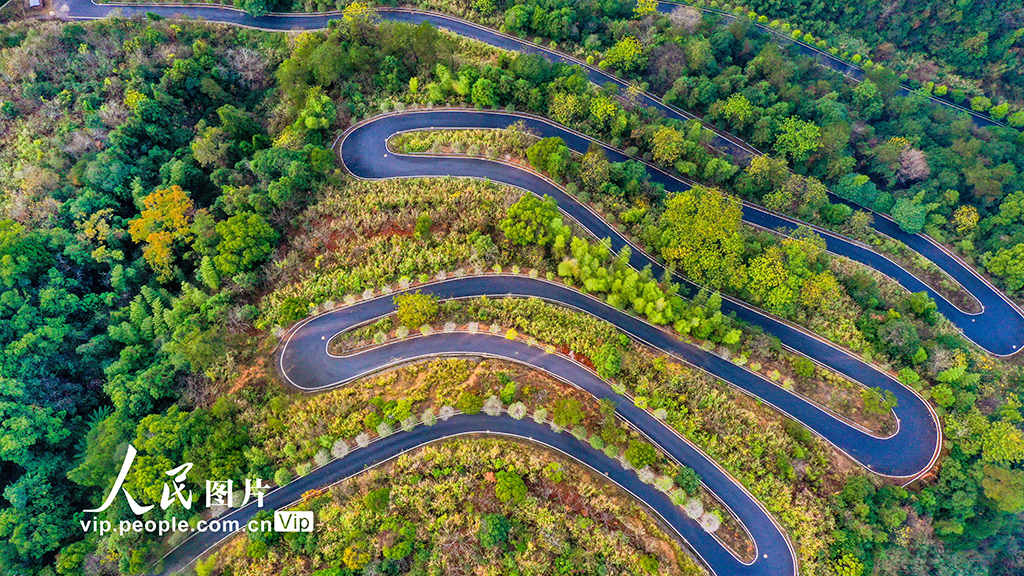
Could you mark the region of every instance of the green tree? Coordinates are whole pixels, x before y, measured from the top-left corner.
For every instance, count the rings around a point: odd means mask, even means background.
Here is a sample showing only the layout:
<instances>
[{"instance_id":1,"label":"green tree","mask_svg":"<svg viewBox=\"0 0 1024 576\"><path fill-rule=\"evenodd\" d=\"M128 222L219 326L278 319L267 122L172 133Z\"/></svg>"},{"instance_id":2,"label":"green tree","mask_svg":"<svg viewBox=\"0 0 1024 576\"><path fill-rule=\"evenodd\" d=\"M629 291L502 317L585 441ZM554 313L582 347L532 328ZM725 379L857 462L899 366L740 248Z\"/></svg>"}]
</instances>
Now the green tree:
<instances>
[{"instance_id":1,"label":"green tree","mask_svg":"<svg viewBox=\"0 0 1024 576\"><path fill-rule=\"evenodd\" d=\"M517 474L510 471L502 470L495 473L496 481L496 496L503 502L507 502L520 503L524 501L527 491L526 486L522 478Z\"/></svg>"},{"instance_id":2,"label":"green tree","mask_svg":"<svg viewBox=\"0 0 1024 576\"><path fill-rule=\"evenodd\" d=\"M682 466L674 478L675 484L687 494L691 496L696 496L700 489L700 477L693 469L686 466Z\"/></svg>"},{"instance_id":3,"label":"green tree","mask_svg":"<svg viewBox=\"0 0 1024 576\"><path fill-rule=\"evenodd\" d=\"M666 202L665 210L660 219L661 235L661 253L666 260L679 266L695 282L714 288L722 287L731 279L734 283L741 277L737 273L742 261L743 243L741 233L742 214L740 201L717 190L700 186L695 186L688 190L671 195Z\"/></svg>"},{"instance_id":4,"label":"green tree","mask_svg":"<svg viewBox=\"0 0 1024 576\"><path fill-rule=\"evenodd\" d=\"M859 109L864 119L869 121L877 119L881 114L884 108L883 102L876 84L869 80L865 80L857 85L854 89L854 102Z\"/></svg>"},{"instance_id":5,"label":"green tree","mask_svg":"<svg viewBox=\"0 0 1024 576\"><path fill-rule=\"evenodd\" d=\"M561 177L568 166L568 162L571 152L560 137L551 137L542 139L527 149L527 157L530 165L539 171L549 173L556 179Z\"/></svg>"},{"instance_id":6,"label":"green tree","mask_svg":"<svg viewBox=\"0 0 1024 576\"><path fill-rule=\"evenodd\" d=\"M485 548L503 548L507 542L511 529L511 523L505 515L497 514L485 514L480 519L480 526L478 531L478 535L481 546Z\"/></svg>"},{"instance_id":7,"label":"green tree","mask_svg":"<svg viewBox=\"0 0 1024 576\"><path fill-rule=\"evenodd\" d=\"M33 462L42 449L54 447L69 436L71 431L64 428L64 413L27 401L25 383L7 378L0 377L0 460L11 462L25 468L31 468Z\"/></svg>"},{"instance_id":8,"label":"green tree","mask_svg":"<svg viewBox=\"0 0 1024 576\"><path fill-rule=\"evenodd\" d=\"M1024 433L1009 422L1001 420L992 423L982 436L982 454L984 462L1004 464L1016 464L1024 461Z\"/></svg>"},{"instance_id":9,"label":"green tree","mask_svg":"<svg viewBox=\"0 0 1024 576\"><path fill-rule=\"evenodd\" d=\"M590 147L587 153L581 159L579 175L582 182L586 190L591 193L601 190L609 181L610 169L610 164L607 159L603 148L595 145Z\"/></svg>"},{"instance_id":10,"label":"green tree","mask_svg":"<svg viewBox=\"0 0 1024 576\"><path fill-rule=\"evenodd\" d=\"M543 246L549 244L554 238L553 232L561 228L561 221L559 217L557 204L553 198L546 196L539 198L531 194L527 194L510 207L506 218L501 221L500 226L507 239L514 244L525 246L535 244Z\"/></svg>"},{"instance_id":11,"label":"green tree","mask_svg":"<svg viewBox=\"0 0 1024 576\"><path fill-rule=\"evenodd\" d=\"M417 293L407 293L394 296L393 301L396 307L396 318L400 324L410 329L414 329L431 322L436 318L439 308L438 299L435 295Z\"/></svg>"},{"instance_id":12,"label":"green tree","mask_svg":"<svg viewBox=\"0 0 1024 576\"><path fill-rule=\"evenodd\" d=\"M981 481L985 496L997 503L999 509L1007 513L1016 514L1024 511L1024 470L1013 470L998 466L987 465L983 468L985 477Z\"/></svg>"},{"instance_id":13,"label":"green tree","mask_svg":"<svg viewBox=\"0 0 1024 576\"><path fill-rule=\"evenodd\" d=\"M864 572L865 568L864 564L857 558L850 554L845 554L833 563L832 566L836 576L862 576Z\"/></svg>"},{"instance_id":14,"label":"green tree","mask_svg":"<svg viewBox=\"0 0 1024 576\"><path fill-rule=\"evenodd\" d=\"M592 357L597 372L600 377L607 380L615 378L621 372L622 358L621 347L613 341L608 341L602 345Z\"/></svg>"},{"instance_id":15,"label":"green tree","mask_svg":"<svg viewBox=\"0 0 1024 576\"><path fill-rule=\"evenodd\" d=\"M985 254L983 259L986 269L994 275L1002 277L1010 290L1017 291L1024 287L1024 242L1009 248L1002 248L994 253L990 252Z\"/></svg>"},{"instance_id":16,"label":"green tree","mask_svg":"<svg viewBox=\"0 0 1024 576\"><path fill-rule=\"evenodd\" d=\"M228 220L217 223L216 230L220 240L217 246L217 254L214 258L215 267L222 277L230 277L247 271L267 258L273 251L279 234L257 213L243 212L230 217Z\"/></svg>"},{"instance_id":17,"label":"green tree","mask_svg":"<svg viewBox=\"0 0 1024 576\"><path fill-rule=\"evenodd\" d=\"M432 220L429 214L423 213L417 217L414 229L414 237L418 239L425 239L429 237L432 224Z\"/></svg>"},{"instance_id":18,"label":"green tree","mask_svg":"<svg viewBox=\"0 0 1024 576\"><path fill-rule=\"evenodd\" d=\"M303 108L300 111L295 125L302 131L315 131L329 128L336 119L336 109L332 100L320 86L313 86L308 90Z\"/></svg>"},{"instance_id":19,"label":"green tree","mask_svg":"<svg viewBox=\"0 0 1024 576\"><path fill-rule=\"evenodd\" d=\"M483 401L480 397L473 393L465 390L460 396L455 406L462 412L470 415L479 413L483 406Z\"/></svg>"},{"instance_id":20,"label":"green tree","mask_svg":"<svg viewBox=\"0 0 1024 576\"><path fill-rule=\"evenodd\" d=\"M816 124L791 116L782 123L781 129L776 141L775 148L779 153L789 156L797 163L806 160L813 151L817 150L820 144L821 130Z\"/></svg>"},{"instance_id":21,"label":"green tree","mask_svg":"<svg viewBox=\"0 0 1024 576\"><path fill-rule=\"evenodd\" d=\"M276 0L243 0L243 4L245 11L249 13L251 16L258 17L264 16L272 10L276 4Z\"/></svg>"},{"instance_id":22,"label":"green tree","mask_svg":"<svg viewBox=\"0 0 1024 576\"><path fill-rule=\"evenodd\" d=\"M655 463L659 457L656 450L651 444L637 440L631 440L625 452L625 456L628 462L636 469L641 469Z\"/></svg>"},{"instance_id":23,"label":"green tree","mask_svg":"<svg viewBox=\"0 0 1024 576\"><path fill-rule=\"evenodd\" d=\"M485 78L480 78L473 84L471 95L472 101L475 105L483 107L489 107L497 103L497 98L495 92L495 83Z\"/></svg>"},{"instance_id":24,"label":"green tree","mask_svg":"<svg viewBox=\"0 0 1024 576\"><path fill-rule=\"evenodd\" d=\"M634 70L640 66L643 52L643 47L637 38L633 36L626 36L621 39L611 48L607 50L603 61L606 65L626 71Z\"/></svg>"},{"instance_id":25,"label":"green tree","mask_svg":"<svg viewBox=\"0 0 1024 576\"><path fill-rule=\"evenodd\" d=\"M583 420L582 403L578 400L574 398L559 398L554 404L552 414L554 423L564 428L570 428Z\"/></svg>"},{"instance_id":26,"label":"green tree","mask_svg":"<svg viewBox=\"0 0 1024 576\"><path fill-rule=\"evenodd\" d=\"M391 492L390 487L385 486L380 488L371 490L364 496L364 503L369 510L378 514L383 514L389 508Z\"/></svg>"},{"instance_id":27,"label":"green tree","mask_svg":"<svg viewBox=\"0 0 1024 576\"><path fill-rule=\"evenodd\" d=\"M927 208L914 200L915 199L901 198L896 201L891 212L893 218L903 231L912 234L916 234L922 230L927 222Z\"/></svg>"},{"instance_id":28,"label":"green tree","mask_svg":"<svg viewBox=\"0 0 1024 576\"><path fill-rule=\"evenodd\" d=\"M653 157L655 161L667 166L673 166L678 159L683 155L685 140L684 134L673 128L668 126L662 126L652 136Z\"/></svg>"},{"instance_id":29,"label":"green tree","mask_svg":"<svg viewBox=\"0 0 1024 576\"><path fill-rule=\"evenodd\" d=\"M738 93L733 93L726 101L722 108L723 114L738 126L743 127L753 118L755 112L753 107L749 100L743 95Z\"/></svg>"}]
</instances>

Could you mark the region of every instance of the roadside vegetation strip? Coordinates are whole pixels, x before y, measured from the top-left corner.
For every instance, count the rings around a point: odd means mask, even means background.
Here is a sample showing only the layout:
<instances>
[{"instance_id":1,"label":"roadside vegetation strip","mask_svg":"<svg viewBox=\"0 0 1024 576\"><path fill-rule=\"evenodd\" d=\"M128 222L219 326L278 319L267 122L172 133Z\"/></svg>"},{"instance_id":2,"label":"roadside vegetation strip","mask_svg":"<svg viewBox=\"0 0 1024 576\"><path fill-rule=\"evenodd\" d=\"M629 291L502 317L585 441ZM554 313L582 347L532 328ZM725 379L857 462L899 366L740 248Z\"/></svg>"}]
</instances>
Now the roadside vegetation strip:
<instances>
[{"instance_id":1,"label":"roadside vegetation strip","mask_svg":"<svg viewBox=\"0 0 1024 576\"><path fill-rule=\"evenodd\" d=\"M544 319L565 318L567 322L583 325L593 320L585 312L561 309L558 304L539 300L533 302L515 298L488 298L484 297L440 302L435 318L426 317L410 331L396 315L388 315L335 335L328 344L328 351L333 357L344 358L383 345L423 334L442 333L494 334L520 340L553 354L559 354L593 368L601 366L617 393L622 385L613 380L619 371L606 369L610 352L615 355L612 361L621 364L625 361L621 356L637 361L645 354L639 345L586 349L577 342L566 342ZM787 348L774 352L749 353L689 335L679 335L683 340L762 375L778 386L798 394L810 402L868 433L882 437L895 431L898 425L894 414L881 395L820 365ZM744 331L741 343L757 336ZM614 330L611 324L600 322L601 327ZM629 392L625 392L626 401L635 402ZM492 318L490 323L479 322L480 317Z\"/></svg>"},{"instance_id":2,"label":"roadside vegetation strip","mask_svg":"<svg viewBox=\"0 0 1024 576\"><path fill-rule=\"evenodd\" d=\"M799 227L809 228L821 237L834 237L841 241L874 253L893 268L902 268L919 279L937 298L945 301L967 314L978 314L985 310L974 296L946 272L902 243L872 229L852 229L847 232L858 235L859 240L813 223L808 223L744 200L744 209L769 213L780 226L770 227L771 222L759 223L745 221L747 225L787 237ZM394 153L431 156L462 155L510 162L529 169L526 153L528 147L536 143L538 137L530 132L520 121L502 129L481 129L465 128L450 130L439 128L397 133L388 139L388 149ZM585 192L573 195L580 201L595 209L592 196ZM577 164L585 154L573 148L572 161ZM634 235L638 232L634 225L625 231ZM676 178L687 185L696 184L684 178ZM621 210L613 215L621 220L624 214ZM889 280L899 283L898 279L885 275ZM648 170L658 170L655 166L648 164ZM911 287L903 286L905 290L912 292ZM830 252L833 256L848 257Z\"/></svg>"},{"instance_id":3,"label":"roadside vegetation strip","mask_svg":"<svg viewBox=\"0 0 1024 576\"><path fill-rule=\"evenodd\" d=\"M378 518L383 514L400 520L390 524L441 525L445 528L425 537L418 530L414 545L414 566L433 568L447 564L446 574L470 574L472 566L500 564L506 557L518 560L521 567L541 565L553 558L582 570L605 566L624 571L651 570L671 576L696 576L705 573L670 528L644 504L575 457L525 438L481 433L435 441L331 487L316 491L297 505L297 509L313 511L317 517ZM302 538L278 537L268 548L276 553L253 559L247 551L261 536L243 535L197 565L197 572L203 574L206 567L244 566L264 574L278 574L303 557L287 549L288 543ZM329 547L353 553L368 549L372 539L360 539L354 530L335 530L317 539L321 549ZM504 501L496 496L498 478L509 479L508 471L526 481L525 495ZM407 530L396 542L384 544L391 556L404 550L409 541ZM548 550L545 540L535 536L546 526L550 540L565 544L561 550ZM421 550L427 545L434 550L429 555ZM509 462L507 471L498 461Z\"/></svg>"}]
</instances>

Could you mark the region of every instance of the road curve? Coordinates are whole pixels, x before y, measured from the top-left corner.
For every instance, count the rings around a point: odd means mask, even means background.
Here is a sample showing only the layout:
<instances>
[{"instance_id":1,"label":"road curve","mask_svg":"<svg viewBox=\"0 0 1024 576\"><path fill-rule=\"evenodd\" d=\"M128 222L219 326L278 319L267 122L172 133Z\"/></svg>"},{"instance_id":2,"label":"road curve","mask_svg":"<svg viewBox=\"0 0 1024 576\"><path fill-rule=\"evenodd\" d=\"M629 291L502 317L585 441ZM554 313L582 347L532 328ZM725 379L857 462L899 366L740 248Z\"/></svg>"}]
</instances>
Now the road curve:
<instances>
[{"instance_id":1,"label":"road curve","mask_svg":"<svg viewBox=\"0 0 1024 576\"><path fill-rule=\"evenodd\" d=\"M540 117L505 112L443 109L409 111L378 116L353 127L341 139L341 157L347 168L360 178L380 178L451 175L488 178L554 197L570 215L599 238L611 237L614 251L626 244L619 233L573 198L547 181L521 169L510 169L503 164L467 158L411 156L391 154L385 147L385 140L397 132L438 128L502 128L521 120L539 136L560 136L572 150L583 153L594 140ZM976 314L963 312L907 270L863 244L819 228L815 229L825 240L828 251L852 259L887 275L912 292L925 291L936 300L940 312L958 327L968 339L997 356L1016 353L1024 342L1024 314L999 291L969 267L925 236L904 234L890 219L876 218L875 227L883 233L901 240L945 270L981 303L983 310ZM770 229L792 231L803 223L749 203L743 203L743 219L748 223ZM669 192L686 189L691 184L648 165L652 180L662 184ZM631 263L640 270L649 263L658 278L662 273L662 266L635 248ZM630 159L621 152L598 141L611 161L622 161ZM752 315L736 310L748 321L768 328L761 312ZM787 339L788 333L779 333L780 338L803 351L800 342ZM678 276L680 282L694 290L695 285ZM776 317L768 323L773 326L780 323Z\"/></svg>"},{"instance_id":2,"label":"road curve","mask_svg":"<svg viewBox=\"0 0 1024 576\"><path fill-rule=\"evenodd\" d=\"M751 564L743 564L713 538L706 535L662 496L645 502L664 517L718 575L795 574L796 557L780 527L745 489L700 451L650 414L613 391L610 385L580 363L499 334L441 333L409 338L340 357L330 355L327 346L336 334L394 312L394 302L389 294L329 312L300 323L285 336L276 357L278 371L292 386L310 392L339 386L385 368L414 361L445 356L471 356L497 358L521 363L563 380L598 398L614 400L618 414L678 462L696 469L706 486L734 513L754 540L758 558ZM525 276L470 276L437 282L414 288L442 299L488 297L537 297L585 311L611 321L629 334L689 361L710 363L711 369L743 371L729 362L710 356L666 333L590 297L556 283ZM583 444L570 444L567 452L590 465L616 465L600 451L580 451ZM635 476L615 480L641 498ZM515 432L524 435L532 431L531 422L523 420ZM753 388L764 387L782 390L763 381L749 383ZM864 434L850 428L851 434Z\"/></svg>"},{"instance_id":3,"label":"road curve","mask_svg":"<svg viewBox=\"0 0 1024 576\"><path fill-rule=\"evenodd\" d=\"M530 441L568 456L629 492L656 514L682 539L691 544L695 551L717 576L788 576L797 574L794 556L788 542L770 517L754 503L759 512L743 519L747 528L759 530L757 558L751 565L740 562L712 536L706 533L663 493L639 481L635 473L624 469L616 461L565 433L555 433L548 426L536 424L529 418L517 421L503 414L497 417L460 414L429 427L421 425L409 432L400 432L375 440L366 448L357 448L345 456L266 494L263 510L282 510L299 501L304 493L333 485L426 444L471 435L482 435L517 438ZM228 529L195 533L163 558L158 569L151 572L162 576L186 572L197 559L238 532ZM219 518L243 526L261 510L251 504ZM743 489L730 482L738 502L752 499ZM690 461L698 465L709 460L691 447L694 456ZM723 473L712 464L705 472L713 477Z\"/></svg>"},{"instance_id":4,"label":"road curve","mask_svg":"<svg viewBox=\"0 0 1024 576\"><path fill-rule=\"evenodd\" d=\"M999 290L958 257L926 235L905 233L889 217L876 213L872 226L878 231L905 244L932 262L962 286L982 305L982 312L974 314L959 309L931 287L887 258L860 244L819 229L826 240L830 251L863 263L891 277L912 292L924 291L936 300L940 312L953 322L969 340L995 356L1009 356L1024 348L1024 313ZM57 0L55 7L60 16L82 20L102 18L118 10L124 16L140 15L150 12L167 17L187 17L268 30L309 30L326 28L330 20L340 18L340 13L298 14L273 14L257 18L233 8L198 5L165 5L97 4L90 0ZM452 16L415 10L384 7L378 10L382 19L416 24L424 22L502 49L541 55L549 60L582 66L589 79L600 86L610 81L623 89L628 83L608 73L561 53ZM714 132L713 145L741 161L760 152L737 137L705 123ZM800 223L747 203L743 215L749 223L771 228L793 229ZM656 108L668 117L683 120L700 118L663 102L652 94L642 93L637 97L642 105ZM858 79L863 76L863 71L813 47L798 42L806 53L819 55L825 65ZM668 12L680 5L669 2L659 2L659 11ZM675 180L662 173L656 173L655 180ZM847 202L830 193L832 201ZM984 118L974 115L974 119L985 125ZM621 153L613 153L612 158L622 157Z\"/></svg>"}]
</instances>

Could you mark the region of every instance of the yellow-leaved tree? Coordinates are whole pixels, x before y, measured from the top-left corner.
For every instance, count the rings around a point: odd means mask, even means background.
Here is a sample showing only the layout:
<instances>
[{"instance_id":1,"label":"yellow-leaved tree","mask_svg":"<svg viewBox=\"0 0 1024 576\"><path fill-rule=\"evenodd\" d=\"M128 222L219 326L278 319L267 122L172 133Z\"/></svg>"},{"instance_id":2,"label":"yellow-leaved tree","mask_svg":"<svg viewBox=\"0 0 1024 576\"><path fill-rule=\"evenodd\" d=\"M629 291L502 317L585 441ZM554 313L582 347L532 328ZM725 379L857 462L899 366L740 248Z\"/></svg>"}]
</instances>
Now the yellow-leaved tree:
<instances>
[{"instance_id":1,"label":"yellow-leaved tree","mask_svg":"<svg viewBox=\"0 0 1024 576\"><path fill-rule=\"evenodd\" d=\"M729 279L733 285L741 286L745 275L742 269L741 205L738 200L716 189L699 186L695 186L688 190L671 195L666 202L666 209L660 219L661 231L661 253L668 262L678 265L687 276L696 282L712 288L721 288Z\"/></svg>"},{"instance_id":2,"label":"yellow-leaved tree","mask_svg":"<svg viewBox=\"0 0 1024 576\"><path fill-rule=\"evenodd\" d=\"M134 242L144 244L143 257L158 276L158 281L166 282L173 277L173 269L175 245L182 245L191 241L192 235L190 224L194 206L187 192L176 184L166 188L157 189L143 199L144 208L139 217L130 222L129 231Z\"/></svg>"}]
</instances>

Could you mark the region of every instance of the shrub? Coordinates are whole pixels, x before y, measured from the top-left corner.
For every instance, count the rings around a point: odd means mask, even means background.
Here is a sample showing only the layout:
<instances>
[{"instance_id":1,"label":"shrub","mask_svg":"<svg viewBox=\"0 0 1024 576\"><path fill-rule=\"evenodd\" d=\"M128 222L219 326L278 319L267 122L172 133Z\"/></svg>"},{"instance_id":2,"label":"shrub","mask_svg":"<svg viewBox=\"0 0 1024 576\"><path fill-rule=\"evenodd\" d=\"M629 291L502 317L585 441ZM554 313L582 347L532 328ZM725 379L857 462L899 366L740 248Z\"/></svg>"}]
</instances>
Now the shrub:
<instances>
[{"instance_id":1,"label":"shrub","mask_svg":"<svg viewBox=\"0 0 1024 576\"><path fill-rule=\"evenodd\" d=\"M437 418L433 409L428 407L423 413L421 417L421 421L424 425L428 426L432 426L436 424Z\"/></svg>"},{"instance_id":2,"label":"shrub","mask_svg":"<svg viewBox=\"0 0 1024 576\"><path fill-rule=\"evenodd\" d=\"M694 498L689 499L684 506L684 510L688 517L692 519L699 519L703 513L703 506L701 502Z\"/></svg>"},{"instance_id":3,"label":"shrub","mask_svg":"<svg viewBox=\"0 0 1024 576\"><path fill-rule=\"evenodd\" d=\"M546 478L555 483L559 483L564 480L564 472L560 463L552 462L544 466L543 473Z\"/></svg>"},{"instance_id":4,"label":"shrub","mask_svg":"<svg viewBox=\"0 0 1024 576\"><path fill-rule=\"evenodd\" d=\"M478 535L481 546L485 548L503 548L508 540L509 533L511 529L511 523L505 516L498 514L488 514L481 517Z\"/></svg>"},{"instance_id":5,"label":"shrub","mask_svg":"<svg viewBox=\"0 0 1024 576\"><path fill-rule=\"evenodd\" d=\"M898 373L898 378L901 383L908 386L912 386L920 381L921 379L917 372L909 368L903 368Z\"/></svg>"},{"instance_id":6,"label":"shrub","mask_svg":"<svg viewBox=\"0 0 1024 576\"><path fill-rule=\"evenodd\" d=\"M292 473L288 469L284 468L280 468L274 472L274 483L278 486L282 486L288 483L292 478Z\"/></svg>"},{"instance_id":7,"label":"shrub","mask_svg":"<svg viewBox=\"0 0 1024 576\"><path fill-rule=\"evenodd\" d=\"M296 467L296 473L299 477L303 477L309 474L313 467L313 464L308 462L300 464Z\"/></svg>"},{"instance_id":8,"label":"shrub","mask_svg":"<svg viewBox=\"0 0 1024 576\"><path fill-rule=\"evenodd\" d=\"M596 450L603 450L605 446L604 441L599 434L594 434L590 437L589 442L592 448Z\"/></svg>"},{"instance_id":9,"label":"shrub","mask_svg":"<svg viewBox=\"0 0 1024 576\"><path fill-rule=\"evenodd\" d=\"M415 293L398 295L393 298L396 308L396 318L401 325L411 329L429 323L436 317L438 310L437 298L432 295L423 294L418 291Z\"/></svg>"},{"instance_id":10,"label":"shrub","mask_svg":"<svg viewBox=\"0 0 1024 576\"><path fill-rule=\"evenodd\" d=\"M411 431L416 426L419 420L415 415L404 418L401 422L401 426L404 431Z\"/></svg>"},{"instance_id":11,"label":"shrub","mask_svg":"<svg viewBox=\"0 0 1024 576\"><path fill-rule=\"evenodd\" d=\"M456 414L456 410L451 406L445 405L440 408L438 415L438 418L443 421L446 421Z\"/></svg>"},{"instance_id":12,"label":"shrub","mask_svg":"<svg viewBox=\"0 0 1024 576\"><path fill-rule=\"evenodd\" d=\"M326 465L331 459L331 454L326 450L320 450L314 457L314 461L318 467Z\"/></svg>"},{"instance_id":13,"label":"shrub","mask_svg":"<svg viewBox=\"0 0 1024 576\"><path fill-rule=\"evenodd\" d=\"M524 418L527 412L527 408L525 404L521 402L515 402L509 406L507 411L510 417L516 420L520 420Z\"/></svg>"},{"instance_id":14,"label":"shrub","mask_svg":"<svg viewBox=\"0 0 1024 576\"><path fill-rule=\"evenodd\" d=\"M667 493L673 488L673 479L667 476L658 476L654 482L655 487L662 492Z\"/></svg>"},{"instance_id":15,"label":"shrub","mask_svg":"<svg viewBox=\"0 0 1024 576\"><path fill-rule=\"evenodd\" d=\"M386 422L382 422L376 426L376 430L379 436L384 437L388 436L394 433L394 427L390 423Z\"/></svg>"},{"instance_id":16,"label":"shrub","mask_svg":"<svg viewBox=\"0 0 1024 576\"><path fill-rule=\"evenodd\" d=\"M972 100L970 102L971 109L977 112L983 112L988 111L992 107L992 103L990 99L986 97L982 96L977 96L970 99Z\"/></svg>"},{"instance_id":17,"label":"shrub","mask_svg":"<svg viewBox=\"0 0 1024 576\"><path fill-rule=\"evenodd\" d=\"M648 467L644 467L636 471L639 480L646 484L652 484L655 479L655 473Z\"/></svg>"},{"instance_id":18,"label":"shrub","mask_svg":"<svg viewBox=\"0 0 1024 576\"><path fill-rule=\"evenodd\" d=\"M677 506L682 507L686 504L687 500L687 494L682 490L675 489L677 490L673 490L669 493L669 497L672 504Z\"/></svg>"},{"instance_id":19,"label":"shrub","mask_svg":"<svg viewBox=\"0 0 1024 576\"><path fill-rule=\"evenodd\" d=\"M363 432L357 435L355 439L356 443L359 447L364 448L370 444L371 436L367 432Z\"/></svg>"},{"instance_id":20,"label":"shrub","mask_svg":"<svg viewBox=\"0 0 1024 576\"><path fill-rule=\"evenodd\" d=\"M809 378L813 376L815 371L815 366L813 362L807 358L799 357L792 361L794 373L801 378Z\"/></svg>"},{"instance_id":21,"label":"shrub","mask_svg":"<svg viewBox=\"0 0 1024 576\"><path fill-rule=\"evenodd\" d=\"M571 429L571 434L579 441L584 441L587 437L587 430L582 426L577 425Z\"/></svg>"},{"instance_id":22,"label":"shrub","mask_svg":"<svg viewBox=\"0 0 1024 576\"><path fill-rule=\"evenodd\" d=\"M627 449L624 455L631 465L635 468L640 469L655 463L657 460L657 452L653 446L645 442L636 440L631 440Z\"/></svg>"},{"instance_id":23,"label":"shrub","mask_svg":"<svg viewBox=\"0 0 1024 576\"><path fill-rule=\"evenodd\" d=\"M503 502L509 502L520 503L525 499L526 491L526 487L524 482L520 476L510 471L502 470L495 474L497 482L495 488L497 498Z\"/></svg>"},{"instance_id":24,"label":"shrub","mask_svg":"<svg viewBox=\"0 0 1024 576\"><path fill-rule=\"evenodd\" d=\"M462 412L470 415L479 413L483 406L483 400L471 392L466 391L463 392L458 401L456 407Z\"/></svg>"},{"instance_id":25,"label":"shrub","mask_svg":"<svg viewBox=\"0 0 1024 576\"><path fill-rule=\"evenodd\" d=\"M339 459L343 458L348 455L350 449L348 443L343 439L339 439L332 445L331 453L333 457Z\"/></svg>"},{"instance_id":26,"label":"shrub","mask_svg":"<svg viewBox=\"0 0 1024 576\"><path fill-rule=\"evenodd\" d=\"M482 408L485 413L490 416L497 416L501 414L503 406L501 400L495 396L492 395L484 402Z\"/></svg>"},{"instance_id":27,"label":"shrub","mask_svg":"<svg viewBox=\"0 0 1024 576\"><path fill-rule=\"evenodd\" d=\"M547 410L543 408L538 408L533 415L533 420L538 424L542 424L546 422L548 414Z\"/></svg>"},{"instance_id":28,"label":"shrub","mask_svg":"<svg viewBox=\"0 0 1024 576\"><path fill-rule=\"evenodd\" d=\"M717 514L706 512L700 516L699 523L704 530L709 533L713 533L719 529L721 521Z\"/></svg>"},{"instance_id":29,"label":"shrub","mask_svg":"<svg viewBox=\"0 0 1024 576\"><path fill-rule=\"evenodd\" d=\"M684 492L692 496L697 494L700 488L700 478L693 469L686 466L682 466L674 479L675 484Z\"/></svg>"},{"instance_id":30,"label":"shrub","mask_svg":"<svg viewBox=\"0 0 1024 576\"><path fill-rule=\"evenodd\" d=\"M555 403L553 409L553 421L564 428L572 427L583 420L582 403L578 400L574 398L560 398Z\"/></svg>"}]
</instances>

